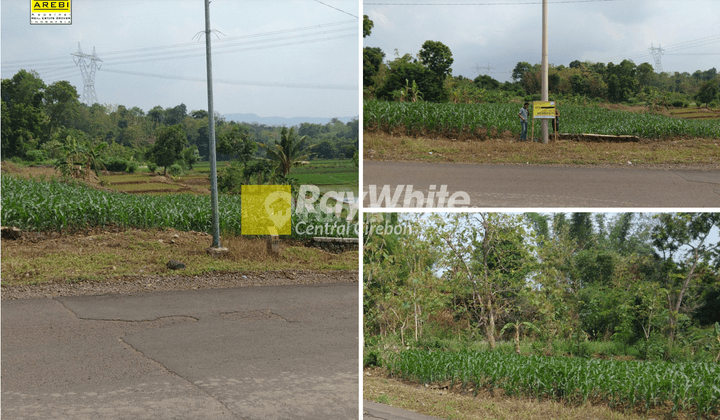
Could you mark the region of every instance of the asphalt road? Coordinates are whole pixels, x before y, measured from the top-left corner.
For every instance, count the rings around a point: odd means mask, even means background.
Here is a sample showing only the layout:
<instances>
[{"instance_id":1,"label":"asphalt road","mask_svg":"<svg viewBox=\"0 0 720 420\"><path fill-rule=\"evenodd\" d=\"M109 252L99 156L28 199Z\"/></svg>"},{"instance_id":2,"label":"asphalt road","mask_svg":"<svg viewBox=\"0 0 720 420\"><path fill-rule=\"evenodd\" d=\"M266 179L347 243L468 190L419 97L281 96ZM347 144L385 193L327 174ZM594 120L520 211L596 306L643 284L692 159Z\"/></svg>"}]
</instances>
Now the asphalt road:
<instances>
[{"instance_id":1,"label":"asphalt road","mask_svg":"<svg viewBox=\"0 0 720 420\"><path fill-rule=\"evenodd\" d=\"M355 419L359 418L358 331L358 284L336 284L218 289L16 300L2 302L2 419L214 419Z\"/></svg>"},{"instance_id":2,"label":"asphalt road","mask_svg":"<svg viewBox=\"0 0 720 420\"><path fill-rule=\"evenodd\" d=\"M363 401L363 420L442 420L439 418L425 415L385 405L369 401Z\"/></svg>"},{"instance_id":3,"label":"asphalt road","mask_svg":"<svg viewBox=\"0 0 720 420\"><path fill-rule=\"evenodd\" d=\"M505 165L483 165L467 164L363 161L363 207L512 207L516 208L559 207L617 208L646 207L720 207L720 170L651 169L560 167ZM455 199L454 205L448 202L454 195ZM441 203L439 195L445 195Z\"/></svg>"}]
</instances>

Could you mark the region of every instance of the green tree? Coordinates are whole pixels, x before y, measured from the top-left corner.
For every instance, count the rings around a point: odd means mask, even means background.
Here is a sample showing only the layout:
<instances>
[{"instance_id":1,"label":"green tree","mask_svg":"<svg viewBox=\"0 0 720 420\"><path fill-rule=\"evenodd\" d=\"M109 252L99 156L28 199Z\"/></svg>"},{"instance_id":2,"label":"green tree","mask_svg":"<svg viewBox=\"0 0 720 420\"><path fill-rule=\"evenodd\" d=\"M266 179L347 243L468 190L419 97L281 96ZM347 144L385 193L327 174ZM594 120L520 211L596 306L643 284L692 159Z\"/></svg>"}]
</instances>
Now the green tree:
<instances>
[{"instance_id":1,"label":"green tree","mask_svg":"<svg viewBox=\"0 0 720 420\"><path fill-rule=\"evenodd\" d=\"M364 47L363 52L363 87L368 88L375 84L375 79L379 72L385 56L384 52L379 48Z\"/></svg>"},{"instance_id":2,"label":"green tree","mask_svg":"<svg viewBox=\"0 0 720 420\"><path fill-rule=\"evenodd\" d=\"M374 25L373 21L369 19L368 15L363 15L363 38L370 36L372 28L374 27Z\"/></svg>"},{"instance_id":3,"label":"green tree","mask_svg":"<svg viewBox=\"0 0 720 420\"><path fill-rule=\"evenodd\" d=\"M442 42L429 40L424 42L418 56L420 61L430 72L434 74L439 81L444 81L445 77L451 75L452 71L451 66L454 60L450 48L445 45Z\"/></svg>"},{"instance_id":4,"label":"green tree","mask_svg":"<svg viewBox=\"0 0 720 420\"><path fill-rule=\"evenodd\" d=\"M456 282L464 284L470 296L468 310L472 311L485 328L485 335L492 349L496 348L496 324L501 317L511 310L514 300L520 292L528 287L526 276L530 273L534 264L531 245L527 239L522 217L503 213L475 213L473 214L454 214L449 217L451 223L438 219L437 241L446 245L447 255L445 262Z\"/></svg>"},{"instance_id":5,"label":"green tree","mask_svg":"<svg viewBox=\"0 0 720 420\"><path fill-rule=\"evenodd\" d=\"M2 143L0 149L3 159L15 156L23 157L26 151L31 150L39 146L42 142L44 127L47 123L47 118L43 111L43 100L45 85L36 72L21 70L9 79L3 79L1 83L0 94L2 102L2 111L1 131Z\"/></svg>"},{"instance_id":6,"label":"green tree","mask_svg":"<svg viewBox=\"0 0 720 420\"><path fill-rule=\"evenodd\" d=\"M631 96L635 95L638 91L638 81L636 77L636 66L631 60L623 60L620 64L616 65L612 63L608 63L606 75L607 81L608 99L614 102L623 102L629 100Z\"/></svg>"},{"instance_id":7,"label":"green tree","mask_svg":"<svg viewBox=\"0 0 720 420\"><path fill-rule=\"evenodd\" d=\"M49 118L48 131L48 137L51 137L53 132L60 127L66 127L71 128L75 125L74 121L78 118L80 105L79 96L74 86L66 81L59 81L52 84L45 89L44 96L44 106L46 114Z\"/></svg>"},{"instance_id":8,"label":"green tree","mask_svg":"<svg viewBox=\"0 0 720 420\"><path fill-rule=\"evenodd\" d=\"M532 67L528 62L518 62L512 72L512 77L513 81L517 82L521 82L523 78L525 73L532 69L533 65Z\"/></svg>"},{"instance_id":9,"label":"green tree","mask_svg":"<svg viewBox=\"0 0 720 420\"><path fill-rule=\"evenodd\" d=\"M695 96L696 99L702 103L708 104L712 101L717 98L718 94L718 81L711 80L706 82L701 86L699 91Z\"/></svg>"},{"instance_id":10,"label":"green tree","mask_svg":"<svg viewBox=\"0 0 720 420\"><path fill-rule=\"evenodd\" d=\"M655 256L663 264L659 279L662 287L668 291L668 332L670 344L673 344L677 331L678 318L688 293L697 293L698 289L694 287L699 277L699 272L702 267L712 265L716 267L720 264L720 242L712 240L711 231L720 226L720 213L679 213L675 214L662 214L655 216L659 223L652 229L652 244L657 250Z\"/></svg>"},{"instance_id":11,"label":"green tree","mask_svg":"<svg viewBox=\"0 0 720 420\"><path fill-rule=\"evenodd\" d=\"M292 167L302 161L308 160L310 150L313 146L307 146L307 137L305 136L298 138L292 126L289 131L286 127L283 127L280 134L280 142L273 145L262 145L266 150L268 157L276 162L278 166L278 171L283 177L287 177Z\"/></svg>"},{"instance_id":12,"label":"green tree","mask_svg":"<svg viewBox=\"0 0 720 420\"><path fill-rule=\"evenodd\" d=\"M222 154L238 156L236 157L241 163L246 164L254 155L259 145L252 138L252 136L248 129L239 125L233 125L231 129L221 134L218 138L217 152Z\"/></svg>"},{"instance_id":13,"label":"green tree","mask_svg":"<svg viewBox=\"0 0 720 420\"><path fill-rule=\"evenodd\" d=\"M191 170L193 169L193 165L200 161L200 156L197 147L193 145L185 149L181 153L182 159L188 169Z\"/></svg>"},{"instance_id":14,"label":"green tree","mask_svg":"<svg viewBox=\"0 0 720 420\"><path fill-rule=\"evenodd\" d=\"M157 131L156 140L149 152L150 158L155 164L164 168L164 174L167 174L167 168L182 158L181 154L187 143L187 139L184 131L181 125L174 125L167 127L162 127Z\"/></svg>"}]
</instances>

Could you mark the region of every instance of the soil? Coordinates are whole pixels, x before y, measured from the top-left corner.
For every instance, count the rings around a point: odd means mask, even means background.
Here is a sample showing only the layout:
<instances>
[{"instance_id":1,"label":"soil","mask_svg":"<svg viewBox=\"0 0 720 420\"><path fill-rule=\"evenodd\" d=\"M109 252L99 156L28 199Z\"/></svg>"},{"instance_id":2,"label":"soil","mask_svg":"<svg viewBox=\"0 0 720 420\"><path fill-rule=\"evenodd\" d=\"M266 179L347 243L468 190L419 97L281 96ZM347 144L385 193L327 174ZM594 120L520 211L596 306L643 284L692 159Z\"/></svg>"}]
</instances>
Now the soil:
<instances>
[{"instance_id":1,"label":"soil","mask_svg":"<svg viewBox=\"0 0 720 420\"><path fill-rule=\"evenodd\" d=\"M112 294L180 290L192 290L260 286L297 285L336 283L349 283L358 282L359 275L357 271L340 271L324 272L301 270L284 270L280 271L256 272L234 272L216 273L197 276L161 276L157 275L141 276L123 276L111 278L101 281L84 281L76 283L70 283L63 281L56 281L35 285L20 284L16 285L2 285L1 300L7 300L56 297L62 296L101 295Z\"/></svg>"}]
</instances>

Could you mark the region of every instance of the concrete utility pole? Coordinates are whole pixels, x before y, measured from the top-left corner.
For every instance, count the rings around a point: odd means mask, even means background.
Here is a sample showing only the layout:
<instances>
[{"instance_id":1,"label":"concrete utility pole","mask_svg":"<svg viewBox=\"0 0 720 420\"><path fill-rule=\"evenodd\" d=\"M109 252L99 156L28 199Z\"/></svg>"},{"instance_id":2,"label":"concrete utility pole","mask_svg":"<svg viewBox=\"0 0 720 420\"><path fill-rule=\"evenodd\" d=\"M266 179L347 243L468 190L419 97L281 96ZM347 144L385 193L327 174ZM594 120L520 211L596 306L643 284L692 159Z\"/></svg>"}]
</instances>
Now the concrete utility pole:
<instances>
[{"instance_id":1,"label":"concrete utility pole","mask_svg":"<svg viewBox=\"0 0 720 420\"><path fill-rule=\"evenodd\" d=\"M212 75L211 42L211 36L209 10L209 6L210 0L205 0L205 28L206 50L207 76L208 106L209 130L209 144L210 166L211 190L212 224L212 232L213 238L210 250L228 251L221 247L219 229L218 197L217 176L215 130L213 100Z\"/></svg>"},{"instance_id":2,"label":"concrete utility pole","mask_svg":"<svg viewBox=\"0 0 720 420\"><path fill-rule=\"evenodd\" d=\"M547 17L547 0L543 0L542 7L542 51L541 96L541 101L549 101L548 88L548 40ZM542 127L542 144L548 144L548 120L543 118L541 121Z\"/></svg>"}]
</instances>

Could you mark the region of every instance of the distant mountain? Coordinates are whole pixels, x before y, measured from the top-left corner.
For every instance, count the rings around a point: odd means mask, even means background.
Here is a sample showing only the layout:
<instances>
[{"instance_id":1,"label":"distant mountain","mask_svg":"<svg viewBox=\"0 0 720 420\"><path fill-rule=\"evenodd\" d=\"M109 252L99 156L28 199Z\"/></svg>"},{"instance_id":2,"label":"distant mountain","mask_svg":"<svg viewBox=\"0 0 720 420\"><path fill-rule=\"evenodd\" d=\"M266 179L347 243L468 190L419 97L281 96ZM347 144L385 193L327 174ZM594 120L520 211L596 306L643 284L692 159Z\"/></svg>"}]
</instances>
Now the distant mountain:
<instances>
[{"instance_id":1,"label":"distant mountain","mask_svg":"<svg viewBox=\"0 0 720 420\"><path fill-rule=\"evenodd\" d=\"M324 125L330 122L332 118L295 117L291 118L279 117L261 117L255 114L232 113L234 114L225 114L224 116L227 121L231 121L251 123L257 123L272 126L285 126L289 127L293 126L297 126L303 123L311 123ZM346 123L357 117L338 117L336 118L344 123Z\"/></svg>"}]
</instances>

